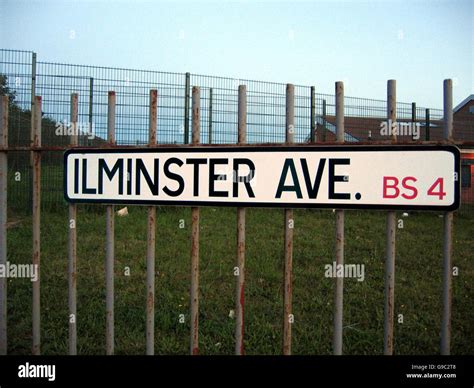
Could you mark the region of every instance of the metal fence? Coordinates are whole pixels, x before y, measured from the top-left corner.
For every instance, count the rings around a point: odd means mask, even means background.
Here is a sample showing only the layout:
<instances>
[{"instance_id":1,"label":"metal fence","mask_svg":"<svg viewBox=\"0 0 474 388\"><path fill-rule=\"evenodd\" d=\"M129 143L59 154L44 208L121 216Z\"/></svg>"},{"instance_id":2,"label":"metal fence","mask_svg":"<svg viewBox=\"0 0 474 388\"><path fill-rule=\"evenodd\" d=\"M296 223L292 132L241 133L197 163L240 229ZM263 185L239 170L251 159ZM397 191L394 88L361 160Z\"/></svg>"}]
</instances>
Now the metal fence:
<instances>
[{"instance_id":1,"label":"metal fence","mask_svg":"<svg viewBox=\"0 0 474 388\"><path fill-rule=\"evenodd\" d=\"M33 210L33 263L40 266L40 209L68 206L63 199L63 173L62 152L72 144L83 146L100 147L113 139L116 145L146 146L149 142L183 144L191 143L230 144L238 142L256 143L311 142L340 142L363 143L380 141L380 122L391 118L420 124L420 137L398 136L397 142L440 141L446 136L443 110L420 107L413 103L396 102L393 98L393 116L387 116L387 101L343 96L343 93L328 94L316 93L316 87L295 85L289 98L287 84L189 74L62 64L38 61L35 53L15 50L0 50L0 94L9 96L2 104L1 146L6 147L8 127L8 171L0 176L0 263L6 262L7 186L10 206L18 210ZM390 355L393 351L393 319L395 244L395 217L390 211L387 218L385 285L384 352ZM289 208L285 213L284 297L282 354L291 354L291 325L288 320L292 306L293 230L287 226L294 215ZM450 347L451 287L452 213L446 213L444 219L443 311L441 353L448 354ZM197 354L199 347L199 208L192 208L191 336L190 353ZM106 352L112 355L114 340L114 218L113 207L107 208L106 280L107 297ZM237 265L241 269L236 286L235 354L242 354L245 282L245 209L239 207ZM148 209L147 266L147 354L154 353L154 243L156 215L153 208ZM335 354L342 354L342 310L343 280L337 277L335 287L335 304L333 350ZM76 231L74 227L69 234L69 312L76 314ZM458 145L472 147L474 135L472 122L453 119L450 137ZM41 350L40 303L40 280L33 285L33 353L39 354ZM0 353L6 353L6 280L0 278ZM336 263L344 263L344 211L338 210L336 216ZM69 326L69 352L76 354L76 321ZM67 129L73 121L81 131L73 142ZM76 221L76 207L69 204L69 219ZM7 152L0 152L0 165L7 166ZM149 89L156 89L158 94L156 107ZM193 115L193 105L200 104L199 116ZM345 131L340 131L343 106ZM294 125L292 135L288 138L288 123ZM193 87L199 87L199 97L192 95ZM287 106L290 99L292 106L289 120ZM242 104L242 94L245 89L246 104ZM116 93L111 99L110 90Z\"/></svg>"},{"instance_id":2,"label":"metal fence","mask_svg":"<svg viewBox=\"0 0 474 388\"><path fill-rule=\"evenodd\" d=\"M247 85L247 143L280 143L285 141L285 84L190 74L65 64L39 61L34 52L13 50L0 50L0 75L2 79L2 94L9 94L11 98L10 125L10 145L30 145L31 117L35 95L42 95L42 144L50 146L67 144L67 138L61 130L61 122L65 128L69 119L69 101L71 93L78 93L78 124L80 131L79 146L96 146L107 141L107 92L112 89L117 93L116 140L118 145L142 145L147 143L148 109L149 90L153 88L159 91L158 118L158 143L191 143L191 86L199 86L201 91L201 143L230 144L237 140L238 85ZM295 113L294 142L299 143L313 141L324 142L336 140L335 99L333 94L316 93L316 87L295 85ZM367 142L380 140L380 122L386 119L386 101L345 96L344 100L346 120L345 142ZM443 112L439 109L428 109L412 103L396 102L396 113L399 121L420 123L419 137L399 136L399 143L426 140L441 140ZM65 206L62 197L62 166L60 152L51 152L43 154L43 164L48 166L41 178L45 192L42 198L42 206ZM19 210L31 204L31 165L20 155L11 155L11 164L23 177L9 189L16 198ZM461 143L474 141L473 123L454 119L453 139Z\"/></svg>"},{"instance_id":3,"label":"metal fence","mask_svg":"<svg viewBox=\"0 0 474 388\"><path fill-rule=\"evenodd\" d=\"M42 138L43 112L47 112L43 106L43 97L35 96L33 101L34 113L31 125L31 145L24 147L9 143L9 113L16 113L7 96L1 98L0 118L0 265L7 263L7 188L9 181L6 171L12 151L31 152L32 178L32 221L33 241L32 260L40 275L41 239L40 232L41 198L43 183L41 177L42 171L47 171L48 165L43 165L43 154L52 150L63 150L79 145L78 133L65 137L66 145L55 147L44 143ZM384 326L384 354L393 355L395 276L396 219L393 211L387 212L386 238ZM200 207L192 207L191 247L190 326L190 354L199 354L199 309ZM441 354L450 354L451 321L453 212L446 212L444 216L443 249L443 308L441 334ZM282 354L291 354L292 277L293 269L293 209L285 209L284 240L283 342ZM114 354L114 207L106 205L106 354ZM237 267L240 273L237 277L235 299L236 307L235 354L243 354L245 287L245 209L239 207L237 221ZM156 218L155 209L152 205L148 208L147 231L147 280L146 311L147 354L154 354L155 256L155 231ZM77 254L76 204L69 204L68 264L69 312L75 319L69 321L69 354L77 354L76 281ZM275 93L269 97L275 106L266 101L265 108L275 109L283 104L285 115L268 118L278 126L282 119L284 142L291 143L298 141L294 128L304 128L303 122L298 124L298 88L288 83L284 91L284 102L280 101L279 85L275 85ZM225 111L227 125L233 115L238 136L233 142L241 144L247 142L247 132L254 118L248 109L257 104L249 98L253 95L246 90L249 85L239 85L236 91L236 112ZM119 123L117 112L122 112L122 121L128 117L120 106L121 94L110 90L107 94L107 102L99 106L106 111L103 122L106 129L107 148L122 144L118 139L124 128ZM159 114L157 89L148 92L143 117L147 138L141 138L149 146L157 146ZM335 301L333 351L335 355L342 354L343 334L343 278L337 277L335 281ZM192 90L191 117L191 137L193 146L202 143L201 129L206 122L201 115L203 111L201 92L207 90L194 86ZM33 283L33 339L32 354L41 354L40 297L40 278ZM336 142L340 145L345 142L344 118L345 104L343 84L338 81L335 94ZM7 344L7 331L6 278L0 278L0 354L6 354ZM446 80L443 134L445 141L451 141L453 128L451 80ZM337 264L344 264L344 210L338 210L336 216L336 239L335 254ZM69 97L69 103L62 105L65 116L67 108L69 122L76 123L80 120L80 95L73 93ZM386 109L386 119L397 120L395 80L388 83ZM390 142L399 141L394 135Z\"/></svg>"},{"instance_id":4,"label":"metal fence","mask_svg":"<svg viewBox=\"0 0 474 388\"><path fill-rule=\"evenodd\" d=\"M0 74L6 75L8 87L17 94L15 100L19 107L28 110L33 103L32 95L41 95L43 99L43 115L56 123L67 119L70 93L79 93L78 122L92 126L93 135L106 140L106 119L107 91L114 90L120 98L117 102L117 143L125 145L147 144L147 101L149 88L157 88L161 94L158 112L159 143L189 143L191 86L201 87L202 130L201 142L219 144L235 142L236 136L237 90L239 85L246 85L248 93L248 143L279 143L284 141L285 99L285 84L182 73L176 73L54 63L37 61L35 53L0 49ZM295 142L308 142L314 131L321 132L318 140L324 140L323 127L335 137L335 125L327 120L335 115L334 94L315 93L315 87L295 85ZM355 123L347 132L357 141L367 141L379 128L380 120L385 118L385 101L345 96L346 116L376 120L370 129L368 122ZM412 120L412 103L397 103L397 113L399 120ZM12 141L21 142L29 141L28 134L22 131L12 137ZM61 140L48 132L43 142L48 145L57 144ZM415 107L416 121L425 122L425 108ZM442 110L431 109L431 120L436 122L442 119ZM439 126L438 131L441 137L442 131Z\"/></svg>"}]
</instances>

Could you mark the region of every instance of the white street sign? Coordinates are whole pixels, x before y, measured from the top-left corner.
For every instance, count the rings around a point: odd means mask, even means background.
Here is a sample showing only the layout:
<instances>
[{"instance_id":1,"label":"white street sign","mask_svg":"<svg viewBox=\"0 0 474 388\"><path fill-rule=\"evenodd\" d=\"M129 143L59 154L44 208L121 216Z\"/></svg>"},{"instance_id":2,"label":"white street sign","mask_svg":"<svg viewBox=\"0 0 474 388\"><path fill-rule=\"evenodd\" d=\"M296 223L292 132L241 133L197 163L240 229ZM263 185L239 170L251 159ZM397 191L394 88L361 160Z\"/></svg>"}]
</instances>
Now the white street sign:
<instances>
[{"instance_id":1,"label":"white street sign","mask_svg":"<svg viewBox=\"0 0 474 388\"><path fill-rule=\"evenodd\" d=\"M460 188L460 152L455 146L346 146L280 146L164 147L154 148L75 149L65 152L65 197L67 201L81 203L156 204L206 206L237 206L331 208L415 209L425 210L456 210L459 206Z\"/></svg>"}]
</instances>

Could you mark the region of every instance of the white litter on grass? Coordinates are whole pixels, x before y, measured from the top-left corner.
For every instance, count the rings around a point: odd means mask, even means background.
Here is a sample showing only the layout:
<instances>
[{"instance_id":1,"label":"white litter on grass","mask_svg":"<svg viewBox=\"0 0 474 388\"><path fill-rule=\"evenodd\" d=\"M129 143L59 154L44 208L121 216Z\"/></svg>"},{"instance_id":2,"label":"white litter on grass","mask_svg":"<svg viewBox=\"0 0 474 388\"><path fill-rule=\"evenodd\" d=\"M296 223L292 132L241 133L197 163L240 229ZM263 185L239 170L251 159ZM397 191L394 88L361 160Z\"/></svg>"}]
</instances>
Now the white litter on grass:
<instances>
[{"instance_id":1,"label":"white litter on grass","mask_svg":"<svg viewBox=\"0 0 474 388\"><path fill-rule=\"evenodd\" d=\"M405 213L402 214L402 217L408 217L409 215L409 214L405 212Z\"/></svg>"},{"instance_id":2,"label":"white litter on grass","mask_svg":"<svg viewBox=\"0 0 474 388\"><path fill-rule=\"evenodd\" d=\"M235 312L234 310L230 310L229 315L228 314L229 318L233 319L235 316Z\"/></svg>"},{"instance_id":3,"label":"white litter on grass","mask_svg":"<svg viewBox=\"0 0 474 388\"><path fill-rule=\"evenodd\" d=\"M128 209L129 208L125 207L121 209L116 212L118 216L123 217L128 215Z\"/></svg>"}]
</instances>

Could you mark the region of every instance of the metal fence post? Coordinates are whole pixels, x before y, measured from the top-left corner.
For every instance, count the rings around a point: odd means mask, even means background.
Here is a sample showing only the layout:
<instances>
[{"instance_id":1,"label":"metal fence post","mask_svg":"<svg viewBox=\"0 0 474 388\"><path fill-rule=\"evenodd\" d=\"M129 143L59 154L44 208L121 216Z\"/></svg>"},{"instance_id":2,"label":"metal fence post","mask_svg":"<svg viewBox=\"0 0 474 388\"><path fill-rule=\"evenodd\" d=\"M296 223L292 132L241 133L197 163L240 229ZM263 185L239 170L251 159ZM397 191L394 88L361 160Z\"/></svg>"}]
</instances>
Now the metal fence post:
<instances>
[{"instance_id":1,"label":"metal fence post","mask_svg":"<svg viewBox=\"0 0 474 388\"><path fill-rule=\"evenodd\" d=\"M213 122L212 124L213 117L212 119L213 111L213 88L210 88L209 91L209 115L208 119L209 123L208 132L208 143L211 144L212 144L212 129Z\"/></svg>"},{"instance_id":2,"label":"metal fence post","mask_svg":"<svg viewBox=\"0 0 474 388\"><path fill-rule=\"evenodd\" d=\"M316 100L315 87L311 85L310 94L311 103L310 110L310 142L313 143L316 141Z\"/></svg>"},{"instance_id":3,"label":"metal fence post","mask_svg":"<svg viewBox=\"0 0 474 388\"><path fill-rule=\"evenodd\" d=\"M5 266L7 262L7 195L8 173L8 163L7 152L0 152L0 265ZM7 355L7 277L0 277L0 355ZM8 147L8 128L9 106L9 96L0 96L0 147Z\"/></svg>"},{"instance_id":4,"label":"metal fence post","mask_svg":"<svg viewBox=\"0 0 474 388\"><path fill-rule=\"evenodd\" d=\"M327 114L326 110L327 106L326 101L327 100L323 99L322 104L322 113L323 123L321 131L322 133L321 139L322 137L322 142L326 142L326 131L327 133L326 124L326 114Z\"/></svg>"},{"instance_id":5,"label":"metal fence post","mask_svg":"<svg viewBox=\"0 0 474 388\"><path fill-rule=\"evenodd\" d=\"M242 207L237 207L237 266L238 272L236 290L236 308L235 349L235 355L244 355L244 315L245 293L244 284L245 286L245 251L246 245L245 241L246 229L246 209ZM246 85L240 85L238 91L238 145L246 144L247 98L247 92ZM237 171L233 171L233 180L239 179Z\"/></svg>"},{"instance_id":6,"label":"metal fence post","mask_svg":"<svg viewBox=\"0 0 474 388\"><path fill-rule=\"evenodd\" d=\"M343 277L335 277L335 301L334 324L333 351L335 355L342 355L343 335ZM339 144L344 142L344 86L343 82L336 82L335 88L336 100L336 140ZM337 268L344 265L344 210L336 210L336 244L335 248L336 258L336 264Z\"/></svg>"},{"instance_id":7,"label":"metal fence post","mask_svg":"<svg viewBox=\"0 0 474 388\"><path fill-rule=\"evenodd\" d=\"M36 73L37 61L37 57L36 53L32 52L31 69L31 122L31 133L30 131L31 136L30 139L32 145L34 138L33 139L34 134L34 130L35 122L34 116L36 111L35 107L36 89ZM32 159L30 163L33 163Z\"/></svg>"},{"instance_id":8,"label":"metal fence post","mask_svg":"<svg viewBox=\"0 0 474 388\"><path fill-rule=\"evenodd\" d=\"M88 113L89 127L89 132L92 133L93 129L93 103L94 83L94 78L90 76L89 85L89 109ZM91 141L88 136L87 139L88 145L91 145Z\"/></svg>"},{"instance_id":9,"label":"metal fence post","mask_svg":"<svg viewBox=\"0 0 474 388\"><path fill-rule=\"evenodd\" d=\"M412 126L414 127L416 123L416 103L414 102L412 102L411 109L411 118ZM414 138L414 132L412 128L412 140L416 140Z\"/></svg>"},{"instance_id":10,"label":"metal fence post","mask_svg":"<svg viewBox=\"0 0 474 388\"><path fill-rule=\"evenodd\" d=\"M41 151L32 151L33 165L32 221L33 249L32 264L37 267L38 279L32 284L33 292L32 327L32 334L33 340L32 351L33 355L38 355L41 353L40 348L41 339L40 332L40 220L41 198ZM36 96L35 99L34 129L32 137L33 139L33 147L41 147L42 101L40 96Z\"/></svg>"},{"instance_id":11,"label":"metal fence post","mask_svg":"<svg viewBox=\"0 0 474 388\"><path fill-rule=\"evenodd\" d=\"M114 355L114 231L115 229L114 206L109 204L106 208L106 260L105 264L106 280L106 355ZM111 145L115 145L115 119L116 95L114 91L108 91L108 113L107 117L108 137L108 143Z\"/></svg>"},{"instance_id":12,"label":"metal fence post","mask_svg":"<svg viewBox=\"0 0 474 388\"><path fill-rule=\"evenodd\" d=\"M154 355L154 330L155 324L154 320L155 308L155 246L156 224L156 206L148 206L147 236L147 295L146 304L147 308L146 319L146 355ZM156 89L150 90L149 103L149 146L154 146L157 142L157 105L158 93Z\"/></svg>"},{"instance_id":13,"label":"metal fence post","mask_svg":"<svg viewBox=\"0 0 474 388\"><path fill-rule=\"evenodd\" d=\"M430 140L430 110L428 107L425 111L425 140L428 141Z\"/></svg>"},{"instance_id":14,"label":"metal fence post","mask_svg":"<svg viewBox=\"0 0 474 388\"><path fill-rule=\"evenodd\" d=\"M199 354L199 343L198 339L199 329L199 239L200 217L200 211L199 207L192 207L192 219L191 252L191 288L190 292L191 322L191 332L190 351L191 355L195 355ZM192 92L192 144L197 146L200 142L200 87L193 87Z\"/></svg>"},{"instance_id":15,"label":"metal fence post","mask_svg":"<svg viewBox=\"0 0 474 388\"><path fill-rule=\"evenodd\" d=\"M291 326L293 321L292 314L292 272L293 250L293 230L294 226L293 209L285 209L284 216L285 220L284 249L284 303L283 328L283 355L291 355ZM294 122L294 84L287 84L286 89L286 144L292 144L294 141L294 133L295 129Z\"/></svg>"},{"instance_id":16,"label":"metal fence post","mask_svg":"<svg viewBox=\"0 0 474 388\"><path fill-rule=\"evenodd\" d=\"M188 71L185 75L185 88L184 115L184 144L188 144L189 142L189 101L190 97L189 93L190 89L190 74Z\"/></svg>"},{"instance_id":17,"label":"metal fence post","mask_svg":"<svg viewBox=\"0 0 474 388\"><path fill-rule=\"evenodd\" d=\"M31 126L30 131L30 146L33 145L34 140L35 124L36 126L35 118L35 114L36 110L35 106L36 102L36 75L37 61L37 57L36 53L32 52L31 63L31 88L30 92L31 98L31 107L30 122ZM32 167L34 163L33 158L33 154L31 151L30 156L30 164ZM33 199L31 196L31 206L33 203ZM29 195L33 195L32 190Z\"/></svg>"},{"instance_id":18,"label":"metal fence post","mask_svg":"<svg viewBox=\"0 0 474 388\"><path fill-rule=\"evenodd\" d=\"M68 246L68 293L69 315L69 355L77 355L77 294L76 290L77 284L77 208L76 204L69 204ZM78 93L71 93L70 118L71 124L73 131L70 140L71 146L78 146Z\"/></svg>"},{"instance_id":19,"label":"metal fence post","mask_svg":"<svg viewBox=\"0 0 474 388\"><path fill-rule=\"evenodd\" d=\"M396 228L396 212L390 210L387 214L386 227L386 251L385 274L385 297L384 320L384 355L393 355L394 304L395 269ZM393 124L396 120L396 80L389 80L387 86L387 118ZM392 141L396 143L396 134L392 134Z\"/></svg>"},{"instance_id":20,"label":"metal fence post","mask_svg":"<svg viewBox=\"0 0 474 388\"><path fill-rule=\"evenodd\" d=\"M444 216L443 234L444 232L443 246L443 307L441 333L441 355L450 355L451 329L451 317L452 295L452 251L453 245L452 241L453 227L453 212L446 212ZM446 141L452 142L453 120L452 79L446 79L443 84L444 90L444 137Z\"/></svg>"}]
</instances>

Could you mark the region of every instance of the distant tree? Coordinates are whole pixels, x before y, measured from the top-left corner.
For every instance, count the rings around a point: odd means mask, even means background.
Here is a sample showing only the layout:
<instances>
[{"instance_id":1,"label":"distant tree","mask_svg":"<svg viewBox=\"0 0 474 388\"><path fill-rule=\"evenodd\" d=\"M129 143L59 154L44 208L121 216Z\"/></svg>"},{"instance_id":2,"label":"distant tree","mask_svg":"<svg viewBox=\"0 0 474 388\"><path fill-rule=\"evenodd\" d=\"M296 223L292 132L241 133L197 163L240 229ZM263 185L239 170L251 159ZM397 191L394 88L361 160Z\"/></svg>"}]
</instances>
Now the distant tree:
<instances>
[{"instance_id":1,"label":"distant tree","mask_svg":"<svg viewBox=\"0 0 474 388\"><path fill-rule=\"evenodd\" d=\"M4 74L0 74L0 95L5 95L9 97L9 123L8 132L9 144L13 146L22 146L30 144L31 120L31 110L22 108L16 98L16 91L9 86L8 77ZM41 123L43 144L58 145L63 144L67 144L68 139L55 136L55 132L56 122L42 114L42 118ZM17 155L16 159L21 163L21 156ZM16 162L15 158L10 158L14 164ZM47 160L50 158L48 154L44 159Z\"/></svg>"},{"instance_id":2,"label":"distant tree","mask_svg":"<svg viewBox=\"0 0 474 388\"><path fill-rule=\"evenodd\" d=\"M9 97L10 103L11 104L13 104L16 98L16 92L10 89L8 85L8 79L6 75L0 73L0 95L7 96Z\"/></svg>"},{"instance_id":3,"label":"distant tree","mask_svg":"<svg viewBox=\"0 0 474 388\"><path fill-rule=\"evenodd\" d=\"M0 95L5 95L9 97L10 104L9 107L9 144L13 146L24 146L30 144L31 121L31 110L26 108L22 108L16 97L16 92L9 85L7 76L0 73ZM70 142L70 137L66 134L60 134L56 131L58 124L55 120L47 116L42 111L41 128L43 145L68 145ZM58 164L62 163L62 156L60 152L54 153L44 153L43 158L43 163L53 163ZM79 134L79 144L89 144L94 146L98 146L105 143L103 139L96 137L92 140L88 142L87 134Z\"/></svg>"}]
</instances>

